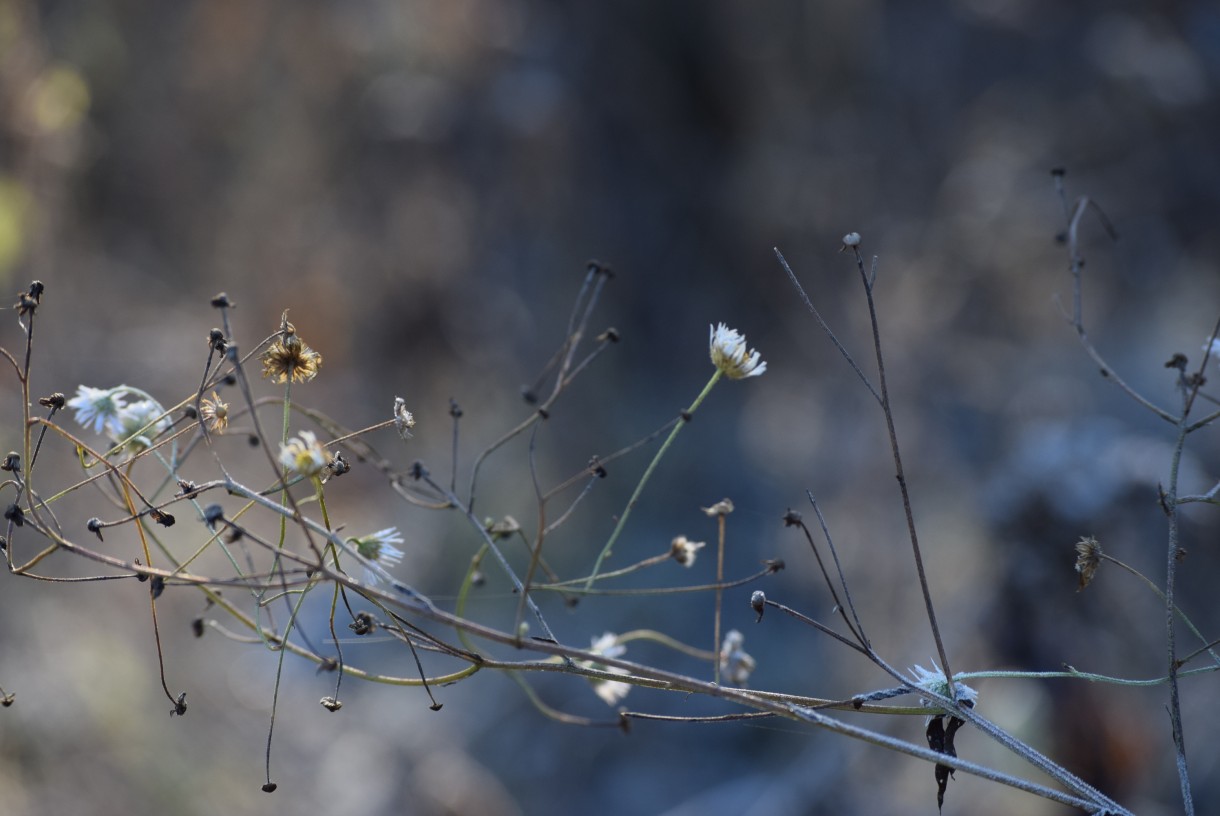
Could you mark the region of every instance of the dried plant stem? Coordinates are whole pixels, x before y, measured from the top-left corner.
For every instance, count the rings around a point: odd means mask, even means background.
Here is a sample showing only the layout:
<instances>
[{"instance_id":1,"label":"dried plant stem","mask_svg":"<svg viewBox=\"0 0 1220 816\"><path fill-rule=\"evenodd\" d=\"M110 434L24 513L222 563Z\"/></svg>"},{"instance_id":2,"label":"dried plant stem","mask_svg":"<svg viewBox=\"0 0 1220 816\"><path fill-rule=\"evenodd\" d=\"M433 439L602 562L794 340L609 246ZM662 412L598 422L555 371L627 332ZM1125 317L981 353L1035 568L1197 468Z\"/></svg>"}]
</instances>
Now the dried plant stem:
<instances>
[{"instance_id":1,"label":"dried plant stem","mask_svg":"<svg viewBox=\"0 0 1220 816\"><path fill-rule=\"evenodd\" d=\"M603 561L612 554L612 549L619 537L633 508L638 501L645 487L660 461L672 445L680 431L687 423L724 373L718 367L703 389L682 416L683 421L676 424L646 469L618 520L608 540L598 555L590 575L586 581L584 589L589 589L597 578Z\"/></svg>"},{"instance_id":2,"label":"dried plant stem","mask_svg":"<svg viewBox=\"0 0 1220 816\"><path fill-rule=\"evenodd\" d=\"M713 638L714 656L714 682L719 684L722 659L721 625L723 596L722 584L724 579L724 559L726 524L726 514L722 512L717 514L718 532L717 565L716 577L717 587L715 591L714 632Z\"/></svg>"}]
</instances>

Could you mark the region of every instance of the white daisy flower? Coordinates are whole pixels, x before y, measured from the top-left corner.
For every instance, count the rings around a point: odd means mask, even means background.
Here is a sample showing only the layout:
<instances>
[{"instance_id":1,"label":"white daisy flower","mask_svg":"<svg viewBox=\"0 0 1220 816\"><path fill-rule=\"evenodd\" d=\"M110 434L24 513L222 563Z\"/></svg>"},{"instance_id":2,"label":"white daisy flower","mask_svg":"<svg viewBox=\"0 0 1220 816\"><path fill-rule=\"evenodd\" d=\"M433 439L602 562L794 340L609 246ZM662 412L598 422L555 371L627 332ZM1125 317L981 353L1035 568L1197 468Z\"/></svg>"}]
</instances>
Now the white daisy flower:
<instances>
[{"instance_id":1,"label":"white daisy flower","mask_svg":"<svg viewBox=\"0 0 1220 816\"><path fill-rule=\"evenodd\" d=\"M325 469L331 458L325 449L318 441L315 434L310 431L303 431L296 437L290 438L287 444L281 444L280 462L291 471L305 477L316 477Z\"/></svg>"},{"instance_id":2,"label":"white daisy flower","mask_svg":"<svg viewBox=\"0 0 1220 816\"><path fill-rule=\"evenodd\" d=\"M348 539L348 543L365 559L370 563L365 566L364 581L369 584L377 584L386 568L399 565L405 553L395 545L404 544L404 539L395 526L362 537Z\"/></svg>"},{"instance_id":3,"label":"white daisy flower","mask_svg":"<svg viewBox=\"0 0 1220 816\"><path fill-rule=\"evenodd\" d=\"M126 440L129 447L137 451L151 447L155 438L172 427L172 422L161 405L153 399L143 399L121 408L107 423L107 431L118 441Z\"/></svg>"},{"instance_id":4,"label":"white daisy flower","mask_svg":"<svg viewBox=\"0 0 1220 816\"><path fill-rule=\"evenodd\" d=\"M734 329L730 329L723 322L715 326L710 326L709 338L710 356L713 363L718 369L731 379L740 379L764 374L767 364L761 360L759 352L754 349L747 350L746 338Z\"/></svg>"},{"instance_id":5,"label":"white daisy flower","mask_svg":"<svg viewBox=\"0 0 1220 816\"><path fill-rule=\"evenodd\" d=\"M66 406L76 411L76 421L84 427L92 427L95 433L101 433L125 406L123 396L126 391L120 388L102 389L79 385L76 396L66 402Z\"/></svg>"}]
</instances>

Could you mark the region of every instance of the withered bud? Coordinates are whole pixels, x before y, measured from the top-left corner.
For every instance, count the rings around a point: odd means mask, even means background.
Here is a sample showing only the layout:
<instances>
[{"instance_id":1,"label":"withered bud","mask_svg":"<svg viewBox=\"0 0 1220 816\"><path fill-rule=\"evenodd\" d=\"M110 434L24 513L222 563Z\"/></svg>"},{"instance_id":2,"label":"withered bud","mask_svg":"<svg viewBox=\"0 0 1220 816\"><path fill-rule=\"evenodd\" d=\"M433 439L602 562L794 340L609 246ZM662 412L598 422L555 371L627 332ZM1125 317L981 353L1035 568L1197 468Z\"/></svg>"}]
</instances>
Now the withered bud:
<instances>
[{"instance_id":1,"label":"withered bud","mask_svg":"<svg viewBox=\"0 0 1220 816\"><path fill-rule=\"evenodd\" d=\"M1082 537L1075 546L1077 554L1075 565L1079 578L1078 591L1082 590L1091 583L1100 565L1103 553L1101 546L1094 536Z\"/></svg>"},{"instance_id":2,"label":"withered bud","mask_svg":"<svg viewBox=\"0 0 1220 816\"><path fill-rule=\"evenodd\" d=\"M613 327L608 328L596 338L597 342L601 342L618 343L621 338L619 331Z\"/></svg>"},{"instance_id":3,"label":"withered bud","mask_svg":"<svg viewBox=\"0 0 1220 816\"><path fill-rule=\"evenodd\" d=\"M766 604L766 597L763 591L759 590L752 593L750 603L757 615L756 623L762 620Z\"/></svg>"},{"instance_id":4,"label":"withered bud","mask_svg":"<svg viewBox=\"0 0 1220 816\"><path fill-rule=\"evenodd\" d=\"M599 478L606 478L607 474L607 471L605 467L601 462L599 457L595 455L590 458L587 468L588 467L591 473Z\"/></svg>"},{"instance_id":5,"label":"withered bud","mask_svg":"<svg viewBox=\"0 0 1220 816\"><path fill-rule=\"evenodd\" d=\"M171 716L177 715L178 716L183 716L187 710L187 705L185 700L186 692L181 692L175 702L175 706L173 710L171 710Z\"/></svg>"},{"instance_id":6,"label":"withered bud","mask_svg":"<svg viewBox=\"0 0 1220 816\"><path fill-rule=\"evenodd\" d=\"M204 521L213 531L217 522L223 520L224 516L223 508L218 504L210 504L204 510Z\"/></svg>"},{"instance_id":7,"label":"withered bud","mask_svg":"<svg viewBox=\"0 0 1220 816\"><path fill-rule=\"evenodd\" d=\"M232 308L236 306L229 298L225 292L220 292L211 299L210 304L213 308Z\"/></svg>"},{"instance_id":8,"label":"withered bud","mask_svg":"<svg viewBox=\"0 0 1220 816\"><path fill-rule=\"evenodd\" d=\"M457 419L463 417L463 411L459 404L454 399L450 398L449 403L449 414L452 418Z\"/></svg>"},{"instance_id":9,"label":"withered bud","mask_svg":"<svg viewBox=\"0 0 1220 816\"><path fill-rule=\"evenodd\" d=\"M803 520L802 515L798 512L789 508L783 517L783 522L785 527L796 526L800 526Z\"/></svg>"},{"instance_id":10,"label":"withered bud","mask_svg":"<svg viewBox=\"0 0 1220 816\"><path fill-rule=\"evenodd\" d=\"M104 541L101 531L102 523L100 519L94 516L87 521L87 529L98 537L100 541Z\"/></svg>"},{"instance_id":11,"label":"withered bud","mask_svg":"<svg viewBox=\"0 0 1220 816\"><path fill-rule=\"evenodd\" d=\"M327 696L320 699L320 704L329 711L334 712L338 711L342 706L342 702L333 697Z\"/></svg>"},{"instance_id":12,"label":"withered bud","mask_svg":"<svg viewBox=\"0 0 1220 816\"><path fill-rule=\"evenodd\" d=\"M1179 352L1173 354L1171 358L1164 364L1164 368L1174 368L1184 373L1188 364L1188 359L1185 354Z\"/></svg>"},{"instance_id":13,"label":"withered bud","mask_svg":"<svg viewBox=\"0 0 1220 816\"><path fill-rule=\"evenodd\" d=\"M176 521L175 517L171 514L155 508L150 511L150 517L158 524L165 527L170 527L174 525Z\"/></svg>"},{"instance_id":14,"label":"withered bud","mask_svg":"<svg viewBox=\"0 0 1220 816\"><path fill-rule=\"evenodd\" d=\"M341 476L347 474L351 469L351 465L343 456L342 452L336 452L334 458L328 463L326 467L330 474L335 477Z\"/></svg>"},{"instance_id":15,"label":"withered bud","mask_svg":"<svg viewBox=\"0 0 1220 816\"><path fill-rule=\"evenodd\" d=\"M65 407L66 401L65 395L60 392L55 392L46 397L41 397L38 401L41 406L52 408L56 410L61 410Z\"/></svg>"},{"instance_id":16,"label":"withered bud","mask_svg":"<svg viewBox=\"0 0 1220 816\"><path fill-rule=\"evenodd\" d=\"M153 599L155 600L160 597L164 590L165 586L164 578L160 575L156 575L151 577L150 587L150 591Z\"/></svg>"},{"instance_id":17,"label":"withered bud","mask_svg":"<svg viewBox=\"0 0 1220 816\"><path fill-rule=\"evenodd\" d=\"M4 458L2 463L0 463L0 470L8 472L19 472L21 469L21 457L19 453L15 452L9 452Z\"/></svg>"},{"instance_id":18,"label":"withered bud","mask_svg":"<svg viewBox=\"0 0 1220 816\"><path fill-rule=\"evenodd\" d=\"M211 349L215 351L223 354L227 347L227 342L222 331L217 328L210 329L208 342Z\"/></svg>"},{"instance_id":19,"label":"withered bud","mask_svg":"<svg viewBox=\"0 0 1220 816\"><path fill-rule=\"evenodd\" d=\"M15 503L8 505L4 513L4 518L16 526L21 528L24 524L24 513L20 506Z\"/></svg>"},{"instance_id":20,"label":"withered bud","mask_svg":"<svg viewBox=\"0 0 1220 816\"><path fill-rule=\"evenodd\" d=\"M196 638L201 638L205 632L205 622L202 617L193 618L191 625L193 636Z\"/></svg>"},{"instance_id":21,"label":"withered bud","mask_svg":"<svg viewBox=\"0 0 1220 816\"><path fill-rule=\"evenodd\" d=\"M372 616L367 612L361 611L356 614L354 622L348 626L357 636L363 636L368 634L373 631L374 623Z\"/></svg>"},{"instance_id":22,"label":"withered bud","mask_svg":"<svg viewBox=\"0 0 1220 816\"><path fill-rule=\"evenodd\" d=\"M266 793L271 793L275 791L278 787L276 783L272 782L268 782L261 786L261 790Z\"/></svg>"}]
</instances>

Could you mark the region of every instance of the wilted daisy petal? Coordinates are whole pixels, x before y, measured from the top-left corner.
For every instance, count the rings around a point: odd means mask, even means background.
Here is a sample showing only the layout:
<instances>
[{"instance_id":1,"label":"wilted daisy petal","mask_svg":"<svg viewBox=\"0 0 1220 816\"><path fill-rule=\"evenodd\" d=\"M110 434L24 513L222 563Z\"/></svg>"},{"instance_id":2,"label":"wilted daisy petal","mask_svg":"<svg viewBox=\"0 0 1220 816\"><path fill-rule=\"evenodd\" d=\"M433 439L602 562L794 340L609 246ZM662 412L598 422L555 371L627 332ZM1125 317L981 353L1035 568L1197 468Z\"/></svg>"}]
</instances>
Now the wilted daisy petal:
<instances>
[{"instance_id":1,"label":"wilted daisy petal","mask_svg":"<svg viewBox=\"0 0 1220 816\"><path fill-rule=\"evenodd\" d=\"M103 429L124 407L123 390L117 389L100 389L82 385L77 388L77 395L66 402L66 407L73 409L76 413L76 421L84 427L92 427L95 433L101 433Z\"/></svg>"},{"instance_id":2,"label":"wilted daisy petal","mask_svg":"<svg viewBox=\"0 0 1220 816\"><path fill-rule=\"evenodd\" d=\"M711 360L718 369L731 379L740 379L764 374L767 364L761 360L759 352L753 349L747 350L746 338L734 329L728 328L723 322L710 327L709 342Z\"/></svg>"},{"instance_id":3,"label":"wilted daisy petal","mask_svg":"<svg viewBox=\"0 0 1220 816\"><path fill-rule=\"evenodd\" d=\"M288 444L281 444L280 462L291 471L305 477L313 477L319 475L329 462L330 457L324 447L318 442L315 434L310 431L302 431L299 436L289 439Z\"/></svg>"}]
</instances>

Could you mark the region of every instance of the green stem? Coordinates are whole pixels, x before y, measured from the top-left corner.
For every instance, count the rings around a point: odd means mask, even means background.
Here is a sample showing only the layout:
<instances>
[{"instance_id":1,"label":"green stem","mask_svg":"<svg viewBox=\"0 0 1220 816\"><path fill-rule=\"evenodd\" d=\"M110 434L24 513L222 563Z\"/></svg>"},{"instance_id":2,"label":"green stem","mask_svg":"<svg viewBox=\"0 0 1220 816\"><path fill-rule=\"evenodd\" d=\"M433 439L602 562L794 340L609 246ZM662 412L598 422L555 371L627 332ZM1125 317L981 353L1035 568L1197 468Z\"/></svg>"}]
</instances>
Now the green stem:
<instances>
[{"instance_id":1,"label":"green stem","mask_svg":"<svg viewBox=\"0 0 1220 816\"><path fill-rule=\"evenodd\" d=\"M609 539L596 559L592 572L585 582L584 589L589 589L597 578L604 559L611 555L612 548L622 531L633 507L637 502L644 488L660 461L674 441L678 434L724 373L718 367L710 380L683 415L683 421L676 424L642 476L618 521Z\"/></svg>"}]
</instances>

